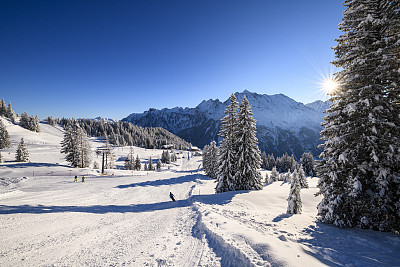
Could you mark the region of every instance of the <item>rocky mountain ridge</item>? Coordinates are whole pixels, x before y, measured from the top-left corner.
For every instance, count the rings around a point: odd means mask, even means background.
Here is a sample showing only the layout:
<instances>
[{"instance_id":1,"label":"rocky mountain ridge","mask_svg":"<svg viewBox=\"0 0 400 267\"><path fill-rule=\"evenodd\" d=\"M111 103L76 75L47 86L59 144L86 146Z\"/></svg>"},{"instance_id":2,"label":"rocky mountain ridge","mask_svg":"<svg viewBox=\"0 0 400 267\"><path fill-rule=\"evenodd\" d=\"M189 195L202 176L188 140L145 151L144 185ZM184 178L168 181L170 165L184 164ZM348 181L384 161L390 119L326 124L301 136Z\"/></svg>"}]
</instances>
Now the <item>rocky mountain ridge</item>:
<instances>
[{"instance_id":1,"label":"rocky mountain ridge","mask_svg":"<svg viewBox=\"0 0 400 267\"><path fill-rule=\"evenodd\" d=\"M321 124L324 110L328 107L328 102L318 101L305 105L290 98L282 94L270 95L253 93L246 90L243 92L235 94L240 103L245 95L252 106L254 117L257 121L257 134L260 150L279 156L286 152L295 155L298 159L303 152L312 152L316 157L321 152L316 148L321 142L319 139L322 128ZM224 111L230 100L223 101L210 99L202 101L196 108L184 108L178 107L170 109L166 108L159 110L153 108L143 113L134 113L123 119L123 121L129 121L137 125L147 127L162 127L197 146L202 147L214 140L219 141L218 135L220 120L224 115Z\"/></svg>"}]
</instances>

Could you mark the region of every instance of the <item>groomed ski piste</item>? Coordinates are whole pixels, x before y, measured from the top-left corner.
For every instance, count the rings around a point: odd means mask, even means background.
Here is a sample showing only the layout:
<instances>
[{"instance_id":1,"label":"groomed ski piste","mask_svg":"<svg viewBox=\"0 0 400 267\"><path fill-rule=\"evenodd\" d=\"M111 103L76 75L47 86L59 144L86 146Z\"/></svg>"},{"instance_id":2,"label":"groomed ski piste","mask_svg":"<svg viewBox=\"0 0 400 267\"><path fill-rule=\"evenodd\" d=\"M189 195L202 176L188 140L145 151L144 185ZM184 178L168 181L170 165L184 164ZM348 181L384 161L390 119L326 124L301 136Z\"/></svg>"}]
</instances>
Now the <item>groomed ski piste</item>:
<instances>
[{"instance_id":1,"label":"groomed ski piste","mask_svg":"<svg viewBox=\"0 0 400 267\"><path fill-rule=\"evenodd\" d=\"M114 148L117 169L109 169L106 176L100 175L99 170L90 168L80 169L69 167L60 151L63 129L41 123L41 133L33 133L2 119L10 135L12 145L10 149L0 150L6 163L0 163L0 266L400 266L400 237L396 234L357 229L343 229L316 222L317 206L321 197L316 197L318 178L307 177L310 188L301 190L303 213L298 215L286 215L289 184L280 182L266 184L261 191L240 191L214 194L215 181L204 175L201 166L201 157L189 155L186 151L179 155L177 162L163 166L160 172L123 170L124 158L129 152L129 147ZM25 139L30 155L30 163L14 163L16 147L21 137ZM134 154L139 156L143 164L151 156L155 160L161 156L162 151L134 147ZM91 138L92 150L103 145L102 140ZM93 159L100 164L102 160L93 153ZM169 192L174 194L177 201L171 202ZM78 182L74 182L74 175L78 175ZM86 177L85 182L81 182L82 175Z\"/></svg>"}]
</instances>

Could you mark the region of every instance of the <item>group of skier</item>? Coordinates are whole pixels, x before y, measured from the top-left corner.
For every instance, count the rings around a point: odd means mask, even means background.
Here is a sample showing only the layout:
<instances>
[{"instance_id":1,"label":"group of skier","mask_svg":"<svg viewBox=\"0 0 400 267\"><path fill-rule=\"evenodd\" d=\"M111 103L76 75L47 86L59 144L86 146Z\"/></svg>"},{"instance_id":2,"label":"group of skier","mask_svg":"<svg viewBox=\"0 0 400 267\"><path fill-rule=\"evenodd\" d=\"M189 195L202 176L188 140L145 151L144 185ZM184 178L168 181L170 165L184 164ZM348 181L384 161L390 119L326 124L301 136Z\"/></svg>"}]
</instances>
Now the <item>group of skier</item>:
<instances>
[{"instance_id":1,"label":"group of skier","mask_svg":"<svg viewBox=\"0 0 400 267\"><path fill-rule=\"evenodd\" d=\"M78 178L77 175L75 175L74 180L74 182L78 182ZM83 175L82 177L81 180L82 178L82 183L86 182L85 181L85 177Z\"/></svg>"}]
</instances>

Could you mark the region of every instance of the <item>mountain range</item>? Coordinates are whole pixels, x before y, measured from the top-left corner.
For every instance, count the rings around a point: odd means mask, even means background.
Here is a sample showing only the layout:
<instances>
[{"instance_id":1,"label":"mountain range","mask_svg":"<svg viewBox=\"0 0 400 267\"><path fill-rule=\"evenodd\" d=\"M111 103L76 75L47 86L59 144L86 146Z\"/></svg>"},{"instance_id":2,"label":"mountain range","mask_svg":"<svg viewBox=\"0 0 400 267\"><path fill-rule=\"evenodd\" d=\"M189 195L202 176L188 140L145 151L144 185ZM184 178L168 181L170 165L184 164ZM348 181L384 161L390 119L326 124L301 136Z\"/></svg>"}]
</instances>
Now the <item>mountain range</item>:
<instances>
[{"instance_id":1,"label":"mountain range","mask_svg":"<svg viewBox=\"0 0 400 267\"><path fill-rule=\"evenodd\" d=\"M320 100L305 105L290 98L282 94L270 95L253 93L246 90L235 94L240 103L245 95L252 106L253 113L254 117L257 121L257 134L260 150L279 156L286 152L294 155L298 160L304 152L311 152L314 156L318 156L320 151L317 147L320 142L320 132L322 129L321 123L324 115L323 111L328 108L328 103ZM184 139L196 146L202 147L212 141L219 141L218 133L221 119L224 115L224 111L231 101L227 100L222 103L219 99L214 100L203 100L199 105L194 108L185 108L177 107L169 109L165 108L160 110L152 108L142 113L135 113L131 114L122 120L144 127L162 127Z\"/></svg>"}]
</instances>

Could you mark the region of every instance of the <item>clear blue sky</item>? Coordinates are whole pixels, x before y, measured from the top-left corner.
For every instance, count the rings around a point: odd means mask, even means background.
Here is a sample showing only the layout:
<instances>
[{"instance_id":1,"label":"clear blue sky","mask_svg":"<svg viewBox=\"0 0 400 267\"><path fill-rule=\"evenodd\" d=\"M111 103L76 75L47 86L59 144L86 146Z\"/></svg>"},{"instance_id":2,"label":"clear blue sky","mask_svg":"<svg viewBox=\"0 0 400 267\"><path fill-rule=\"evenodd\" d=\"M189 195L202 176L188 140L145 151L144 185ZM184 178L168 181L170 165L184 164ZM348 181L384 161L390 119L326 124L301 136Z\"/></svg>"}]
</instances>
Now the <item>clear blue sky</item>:
<instances>
[{"instance_id":1,"label":"clear blue sky","mask_svg":"<svg viewBox=\"0 0 400 267\"><path fill-rule=\"evenodd\" d=\"M44 118L50 115L54 117L95 117L100 116L120 119L134 112L142 112L152 107L157 108L181 106L194 107L204 99L215 99L226 100L232 92L247 90L264 94L282 93L304 104L325 97L317 92L321 72L328 70L335 55L331 49L340 33L336 28L342 17L343 6L339 0L274 1L232 0L171 0L147 1L119 0L115 1L59 0L38 1L1 0L0 5L0 97L11 102L17 113L25 112Z\"/></svg>"}]
</instances>

